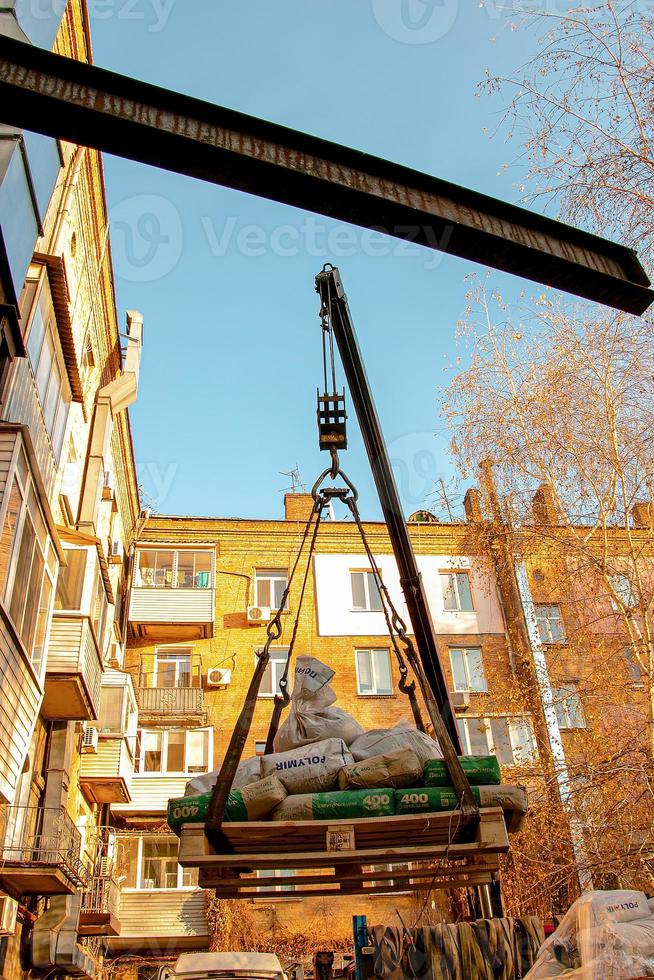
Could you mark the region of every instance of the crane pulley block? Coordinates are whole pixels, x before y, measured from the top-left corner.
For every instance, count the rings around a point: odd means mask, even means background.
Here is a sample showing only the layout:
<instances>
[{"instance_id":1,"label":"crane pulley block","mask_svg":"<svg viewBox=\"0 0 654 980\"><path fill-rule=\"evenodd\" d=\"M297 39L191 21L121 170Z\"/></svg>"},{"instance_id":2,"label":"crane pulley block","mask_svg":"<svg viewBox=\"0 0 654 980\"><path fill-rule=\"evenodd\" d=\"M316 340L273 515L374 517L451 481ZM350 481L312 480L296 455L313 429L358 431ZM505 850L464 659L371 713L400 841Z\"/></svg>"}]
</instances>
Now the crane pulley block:
<instances>
[{"instance_id":1,"label":"crane pulley block","mask_svg":"<svg viewBox=\"0 0 654 980\"><path fill-rule=\"evenodd\" d=\"M344 391L340 393L335 392L322 394L318 390L317 399L317 416L319 435L319 450L345 450L347 446L345 395Z\"/></svg>"}]
</instances>

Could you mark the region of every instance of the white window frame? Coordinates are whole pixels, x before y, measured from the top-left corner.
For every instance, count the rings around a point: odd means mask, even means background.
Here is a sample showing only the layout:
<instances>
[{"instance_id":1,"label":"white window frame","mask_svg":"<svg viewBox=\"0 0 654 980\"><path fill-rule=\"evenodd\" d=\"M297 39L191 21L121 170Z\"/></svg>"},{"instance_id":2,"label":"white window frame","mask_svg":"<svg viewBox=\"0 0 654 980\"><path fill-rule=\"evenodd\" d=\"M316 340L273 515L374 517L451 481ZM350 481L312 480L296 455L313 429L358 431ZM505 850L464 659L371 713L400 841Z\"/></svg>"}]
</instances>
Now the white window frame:
<instances>
[{"instance_id":1,"label":"white window frame","mask_svg":"<svg viewBox=\"0 0 654 980\"><path fill-rule=\"evenodd\" d=\"M566 682L552 688L553 707L556 713L558 725L561 730L584 730L587 726L577 684L573 682ZM570 702L574 702L572 708Z\"/></svg>"},{"instance_id":2,"label":"white window frame","mask_svg":"<svg viewBox=\"0 0 654 980\"><path fill-rule=\"evenodd\" d=\"M93 631L101 657L104 657L105 640L108 635L108 626L111 620L110 604L107 594L97 549L95 546L85 546L63 540L63 551L86 552L86 559L80 604L78 609L68 609L55 607L55 612L60 615L82 615L87 617L92 626ZM102 610L99 620L99 635L96 635L95 618L95 609L96 599L99 594L102 600Z\"/></svg>"},{"instance_id":3,"label":"white window frame","mask_svg":"<svg viewBox=\"0 0 654 980\"><path fill-rule=\"evenodd\" d=\"M138 838L137 846L135 886L132 888L124 888L125 891L159 892L190 891L194 891L198 890L198 885L184 885L183 880L186 873L192 873L198 869L187 869L183 868L177 862L177 886L173 888L152 888L144 886L143 865L144 860L143 851L144 841L164 838L177 841L176 835L169 835L143 835Z\"/></svg>"},{"instance_id":4,"label":"white window frame","mask_svg":"<svg viewBox=\"0 0 654 980\"><path fill-rule=\"evenodd\" d=\"M262 568L260 569L255 569L253 586L254 600L253 605L260 607L268 607L268 604L260 602L259 597L259 583L265 581L269 583L269 587L271 603L269 607L274 612L279 611L273 602L275 594L275 589L274 587L276 582L283 582L282 594L285 590L288 583L288 570L281 568L277 569L271 568ZM288 597L281 611L289 611Z\"/></svg>"},{"instance_id":5,"label":"white window frame","mask_svg":"<svg viewBox=\"0 0 654 980\"><path fill-rule=\"evenodd\" d=\"M139 727L137 735L138 749L136 764L138 770L135 774L136 777L149 778L191 777L212 771L213 761L213 726L204 726L200 728L177 728L171 729ZM188 770L189 740L189 735L193 732L201 732L206 734L207 744L207 770ZM180 771L167 769L168 749L168 741L171 733L177 735L181 733L185 734L184 753L184 759L187 769ZM161 735L161 769L157 771L145 770L146 739L142 736L148 734Z\"/></svg>"},{"instance_id":6,"label":"white window frame","mask_svg":"<svg viewBox=\"0 0 654 980\"><path fill-rule=\"evenodd\" d=\"M541 644L549 644L566 643L567 637L564 622L562 617L560 604L556 603L536 603L534 607L537 628ZM552 626L553 619L548 615L539 615L539 610L551 610L553 609L558 610L558 623L561 635L558 637L554 637ZM543 638L543 631L541 627L546 626L547 630L547 638Z\"/></svg>"},{"instance_id":7,"label":"white window frame","mask_svg":"<svg viewBox=\"0 0 654 980\"><path fill-rule=\"evenodd\" d=\"M475 607L471 577L469 571L465 569L439 569L439 582L441 590L441 598L444 615L455 612L462 612L466 613L475 612ZM458 576L465 576L468 582L468 587L469 588L471 609L463 609L461 605ZM443 578L448 576L452 581L452 589L456 603L456 609L445 609L445 591L443 587Z\"/></svg>"},{"instance_id":8,"label":"white window frame","mask_svg":"<svg viewBox=\"0 0 654 980\"><path fill-rule=\"evenodd\" d=\"M17 570L26 524L29 520L35 535L30 564L30 576L36 547L44 561L38 590L36 619L34 626L34 633L28 646L22 635L22 624L13 623L28 660L41 684L45 679L48 646L59 566L59 561L49 527L39 500L37 489L30 467L28 456L21 439L17 438L4 492L2 522L0 526L0 540L4 531L8 505L15 481L19 491L20 505L9 549L6 580L1 598L6 611L11 617L10 608L12 603ZM38 632L40 612L46 617L40 659L34 659L34 645ZM44 545L41 544L35 522L30 515L29 501L31 496L36 506L40 523L44 529ZM46 608L41 609L46 579L50 588L50 594ZM27 604L23 602L21 608L24 614Z\"/></svg>"},{"instance_id":9,"label":"white window frame","mask_svg":"<svg viewBox=\"0 0 654 980\"><path fill-rule=\"evenodd\" d=\"M472 755L469 733L469 725L484 722L484 728L488 755L494 754L491 750L493 746L490 722L492 718L507 719L513 762L503 765L515 765L532 764L538 761L538 755L532 719L528 716L503 715L494 715L457 717L459 731L462 737L463 754ZM523 754L517 728L517 723L526 725L530 734L532 749L531 755ZM518 758L515 753L519 753Z\"/></svg>"},{"instance_id":10,"label":"white window frame","mask_svg":"<svg viewBox=\"0 0 654 980\"><path fill-rule=\"evenodd\" d=\"M627 573L621 572L609 576L610 583L614 591L619 597L627 609L634 609L635 603L634 587L630 577ZM611 594L610 600L613 610L617 612L620 611L620 607Z\"/></svg>"},{"instance_id":11,"label":"white window frame","mask_svg":"<svg viewBox=\"0 0 654 980\"><path fill-rule=\"evenodd\" d=\"M268 877L273 876L282 880L287 879L295 879L297 876L297 871L294 869L269 869L263 871L257 870L256 874L257 878L263 876ZM293 894L296 890L296 884L294 880L292 883L271 886L268 882L266 885L256 889L256 893L262 890L273 890L281 894Z\"/></svg>"},{"instance_id":12,"label":"white window frame","mask_svg":"<svg viewBox=\"0 0 654 980\"><path fill-rule=\"evenodd\" d=\"M215 566L215 553L209 548L198 547L190 548L173 548L162 545L154 544L137 549L137 558L135 572L135 588L188 592L199 592L204 593L214 588ZM196 554L201 553L209 556L210 565L209 576L209 584L205 586L181 586L177 584L177 577L179 566L179 556L190 553ZM171 574L171 581L169 585L147 584L142 581L141 572L141 555L146 552L164 552L172 555Z\"/></svg>"},{"instance_id":13,"label":"white window frame","mask_svg":"<svg viewBox=\"0 0 654 980\"><path fill-rule=\"evenodd\" d=\"M485 674L483 654L481 646L473 646L469 647L457 646L448 648L453 685L453 690L457 692L478 693L488 693L488 688L487 678ZM472 675L469 662L469 654L474 653L478 653L481 666L480 682L482 686L477 687L473 687L471 679ZM455 675L453 656L456 653L461 653L466 681L466 687L457 686Z\"/></svg>"},{"instance_id":14,"label":"white window frame","mask_svg":"<svg viewBox=\"0 0 654 980\"><path fill-rule=\"evenodd\" d=\"M371 606L371 598L370 585L371 581L376 584L374 573L370 568L354 568L350 570L350 582L352 601L352 612L359 612L378 613L383 612L383 599L380 592L380 609L373 609ZM353 575L363 575L363 580L364 606L356 606L354 596L354 586Z\"/></svg>"},{"instance_id":15,"label":"white window frame","mask_svg":"<svg viewBox=\"0 0 654 980\"><path fill-rule=\"evenodd\" d=\"M271 672L274 689L272 693L264 692L260 689L257 696L262 699L271 699L280 694L279 685L279 681L288 660L289 647L276 647L270 646L270 658ZM262 650L262 647L257 647L254 652L254 661L255 667L258 662L258 651ZM285 653L284 657L280 656Z\"/></svg>"},{"instance_id":16,"label":"white window frame","mask_svg":"<svg viewBox=\"0 0 654 980\"><path fill-rule=\"evenodd\" d=\"M33 263L29 268L26 280L36 283L29 310L20 313L24 319L26 312L24 341L27 354L26 360L31 374L43 424L56 464L60 462L64 444L72 398L72 394L68 372L60 341L58 327L48 272L44 263ZM43 337L39 351L39 363L45 344L50 340L53 353L53 361L56 361L61 378L58 397L58 403L53 419L51 428L48 428L45 415L45 408L38 390L36 381L39 364L33 365L30 349L30 339L36 313L40 303L43 290L46 286L49 294L50 315L44 325ZM46 404L53 375L51 367L46 386Z\"/></svg>"},{"instance_id":17,"label":"white window frame","mask_svg":"<svg viewBox=\"0 0 654 980\"><path fill-rule=\"evenodd\" d=\"M357 687L357 694L362 697L390 697L394 695L392 664L389 647L357 647L355 650L355 664ZM391 691L379 691L378 688L375 666L376 661L372 654L381 652L385 653L387 657L391 687ZM370 672L373 679L373 691L361 691L359 664L359 653L365 653L369 654L370 666Z\"/></svg>"},{"instance_id":18,"label":"white window frame","mask_svg":"<svg viewBox=\"0 0 654 980\"><path fill-rule=\"evenodd\" d=\"M174 690L200 688L200 677L197 684L193 685L194 674L193 669L194 645L175 646L162 644L156 647L153 662L152 685L153 689L164 690L171 688L158 686L159 668L160 664L175 664L175 681ZM180 678L180 665L182 661L188 659L190 684L189 688L182 687L178 682Z\"/></svg>"}]
</instances>

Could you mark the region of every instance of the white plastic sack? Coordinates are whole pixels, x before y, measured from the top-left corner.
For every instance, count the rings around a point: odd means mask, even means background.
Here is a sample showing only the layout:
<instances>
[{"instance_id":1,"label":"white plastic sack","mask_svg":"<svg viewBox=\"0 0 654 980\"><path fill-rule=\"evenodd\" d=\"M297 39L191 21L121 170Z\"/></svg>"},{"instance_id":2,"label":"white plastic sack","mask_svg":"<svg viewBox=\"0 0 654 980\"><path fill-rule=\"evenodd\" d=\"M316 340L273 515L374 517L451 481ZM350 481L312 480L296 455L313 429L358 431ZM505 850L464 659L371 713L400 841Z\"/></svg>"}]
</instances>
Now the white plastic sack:
<instances>
[{"instance_id":1,"label":"white plastic sack","mask_svg":"<svg viewBox=\"0 0 654 980\"><path fill-rule=\"evenodd\" d=\"M344 710L334 706L336 695L330 685L335 672L314 657L303 655L296 659L294 683L288 717L280 727L274 741L274 748L277 753L330 738L340 738L348 745L363 733L364 729Z\"/></svg>"},{"instance_id":2,"label":"white plastic sack","mask_svg":"<svg viewBox=\"0 0 654 980\"><path fill-rule=\"evenodd\" d=\"M437 743L427 735L419 731L407 721L401 721L394 728L373 730L366 732L350 744L350 749L356 761L361 761L378 755L390 753L402 749L411 749L418 757L422 766L430 759L442 759L442 753Z\"/></svg>"},{"instance_id":3,"label":"white plastic sack","mask_svg":"<svg viewBox=\"0 0 654 980\"><path fill-rule=\"evenodd\" d=\"M302 794L328 791L336 787L340 769L353 762L352 756L342 739L332 738L284 752L261 757L261 772L263 777L272 774L277 776L290 794Z\"/></svg>"},{"instance_id":4,"label":"white plastic sack","mask_svg":"<svg viewBox=\"0 0 654 980\"><path fill-rule=\"evenodd\" d=\"M527 976L527 980L539 980L556 975L557 963L562 966L562 975L580 980L630 980L634 977L649 975L654 947L654 920L644 893L634 890L589 891L574 902L553 934L541 948L536 962Z\"/></svg>"},{"instance_id":5,"label":"white plastic sack","mask_svg":"<svg viewBox=\"0 0 654 980\"><path fill-rule=\"evenodd\" d=\"M231 789L240 789L257 781L261 778L261 760L259 756L240 761ZM217 781L220 769L211 772L198 775L192 778L186 785L184 796L196 796L211 792Z\"/></svg>"}]
</instances>

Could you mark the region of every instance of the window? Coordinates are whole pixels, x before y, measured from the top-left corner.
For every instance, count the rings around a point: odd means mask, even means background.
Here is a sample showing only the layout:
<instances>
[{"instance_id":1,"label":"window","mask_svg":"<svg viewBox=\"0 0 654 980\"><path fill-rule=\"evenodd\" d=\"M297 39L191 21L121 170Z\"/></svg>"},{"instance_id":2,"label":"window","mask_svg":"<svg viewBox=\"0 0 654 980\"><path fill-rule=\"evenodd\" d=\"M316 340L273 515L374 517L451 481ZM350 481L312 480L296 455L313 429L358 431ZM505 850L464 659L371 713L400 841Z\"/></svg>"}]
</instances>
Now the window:
<instances>
[{"instance_id":1,"label":"window","mask_svg":"<svg viewBox=\"0 0 654 980\"><path fill-rule=\"evenodd\" d=\"M255 570L255 605L259 606L268 607L276 611L280 609L288 579L286 570ZM283 608L288 609L288 602Z\"/></svg>"},{"instance_id":2,"label":"window","mask_svg":"<svg viewBox=\"0 0 654 980\"><path fill-rule=\"evenodd\" d=\"M100 652L103 653L103 645L108 607L108 602L103 579L99 567L96 568L91 613L91 620Z\"/></svg>"},{"instance_id":3,"label":"window","mask_svg":"<svg viewBox=\"0 0 654 980\"><path fill-rule=\"evenodd\" d=\"M0 541L0 592L16 629L37 673L41 671L44 663L45 645L58 561L36 494L24 452L21 447L9 495L8 508Z\"/></svg>"},{"instance_id":4,"label":"window","mask_svg":"<svg viewBox=\"0 0 654 980\"><path fill-rule=\"evenodd\" d=\"M635 654L633 650L630 646L625 646L623 649L623 655L627 665L629 680L634 682L634 686L644 687L642 671Z\"/></svg>"},{"instance_id":5,"label":"window","mask_svg":"<svg viewBox=\"0 0 654 980\"><path fill-rule=\"evenodd\" d=\"M288 648L271 648L269 661L262 678L258 696L270 698L281 694L281 690L279 686L279 681L282 676L288 660ZM258 648L255 652L255 665L257 661L256 654L263 648Z\"/></svg>"},{"instance_id":6,"label":"window","mask_svg":"<svg viewBox=\"0 0 654 980\"><path fill-rule=\"evenodd\" d=\"M625 607L629 609L635 605L635 599L632 582L627 574L617 574L609 577L610 584L616 594ZM612 607L616 612L620 608L612 595L610 599Z\"/></svg>"},{"instance_id":7,"label":"window","mask_svg":"<svg viewBox=\"0 0 654 980\"><path fill-rule=\"evenodd\" d=\"M273 877L283 879L295 877L296 872L292 869L276 869L271 872L270 870L262 871L257 871L257 877ZM256 891L267 890L273 890L277 892L293 892L295 889L295 884L291 882L272 886L267 884Z\"/></svg>"},{"instance_id":8,"label":"window","mask_svg":"<svg viewBox=\"0 0 654 980\"><path fill-rule=\"evenodd\" d=\"M158 648L155 657L153 682L152 686L157 689L184 688L200 687L200 658L193 658L191 647L173 647L171 648Z\"/></svg>"},{"instance_id":9,"label":"window","mask_svg":"<svg viewBox=\"0 0 654 980\"><path fill-rule=\"evenodd\" d=\"M143 549L138 552L138 561L135 577L136 587L194 589L204 589L212 587L212 552L202 551L159 549Z\"/></svg>"},{"instance_id":10,"label":"window","mask_svg":"<svg viewBox=\"0 0 654 980\"><path fill-rule=\"evenodd\" d=\"M58 578L55 601L55 608L65 610L80 610L81 608L88 553L86 549L64 549L64 553L66 564L61 566Z\"/></svg>"},{"instance_id":11,"label":"window","mask_svg":"<svg viewBox=\"0 0 654 980\"><path fill-rule=\"evenodd\" d=\"M359 611L370 611L377 612L383 609L381 597L373 571L350 571L351 581L353 609Z\"/></svg>"},{"instance_id":12,"label":"window","mask_svg":"<svg viewBox=\"0 0 654 980\"><path fill-rule=\"evenodd\" d=\"M444 611L474 611L469 576L467 572L440 572L440 580Z\"/></svg>"},{"instance_id":13,"label":"window","mask_svg":"<svg viewBox=\"0 0 654 980\"><path fill-rule=\"evenodd\" d=\"M488 688L484 673L481 649L477 647L469 648L450 648L450 656L454 686L454 690L458 692L486 692Z\"/></svg>"},{"instance_id":14,"label":"window","mask_svg":"<svg viewBox=\"0 0 654 980\"><path fill-rule=\"evenodd\" d=\"M29 286L22 297L25 308L22 314L26 319L30 316L27 304L31 304L31 317L29 321L26 345L30 367L39 399L43 419L56 461L60 459L71 397L71 393L58 337L58 331L48 277L43 267L31 266L28 275Z\"/></svg>"},{"instance_id":15,"label":"window","mask_svg":"<svg viewBox=\"0 0 654 980\"><path fill-rule=\"evenodd\" d=\"M559 605L536 605L535 610L536 620L540 637L541 643L554 643L565 642L566 638L564 626Z\"/></svg>"},{"instance_id":16,"label":"window","mask_svg":"<svg viewBox=\"0 0 654 980\"><path fill-rule=\"evenodd\" d=\"M136 838L119 838L125 877L124 887L150 890L161 889L178 889L188 887L196 887L198 878L197 869L182 869L177 862L179 846L177 837L165 835L155 835Z\"/></svg>"},{"instance_id":17,"label":"window","mask_svg":"<svg viewBox=\"0 0 654 980\"><path fill-rule=\"evenodd\" d=\"M137 748L136 771L142 774L195 774L209 771L211 751L210 737L212 729L171 730L140 730L137 737Z\"/></svg>"},{"instance_id":18,"label":"window","mask_svg":"<svg viewBox=\"0 0 654 980\"><path fill-rule=\"evenodd\" d=\"M578 729L586 727L581 703L576 684L570 683L552 689L553 702L559 727L563 729Z\"/></svg>"},{"instance_id":19,"label":"window","mask_svg":"<svg viewBox=\"0 0 654 980\"><path fill-rule=\"evenodd\" d=\"M511 765L535 761L538 757L530 719L520 717L492 716L490 717L470 717L463 719L457 719L464 754L475 755L484 755L495 754L502 765Z\"/></svg>"},{"instance_id":20,"label":"window","mask_svg":"<svg viewBox=\"0 0 654 980\"><path fill-rule=\"evenodd\" d=\"M256 740L255 743L255 756L263 756L265 753L266 741Z\"/></svg>"},{"instance_id":21,"label":"window","mask_svg":"<svg viewBox=\"0 0 654 980\"><path fill-rule=\"evenodd\" d=\"M389 650L384 648L378 649L359 649L355 651L357 682L357 690L360 695L389 695L393 693L391 668Z\"/></svg>"}]
</instances>

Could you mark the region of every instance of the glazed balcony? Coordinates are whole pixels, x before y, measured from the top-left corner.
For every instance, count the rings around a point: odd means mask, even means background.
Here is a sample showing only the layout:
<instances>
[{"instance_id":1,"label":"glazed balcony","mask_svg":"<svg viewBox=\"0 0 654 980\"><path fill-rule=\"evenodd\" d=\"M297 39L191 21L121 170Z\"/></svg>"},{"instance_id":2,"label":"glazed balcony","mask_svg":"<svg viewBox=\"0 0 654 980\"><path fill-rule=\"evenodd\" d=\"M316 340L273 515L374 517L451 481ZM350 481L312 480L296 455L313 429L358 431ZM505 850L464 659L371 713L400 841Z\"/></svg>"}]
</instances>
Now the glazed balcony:
<instances>
[{"instance_id":1,"label":"glazed balcony","mask_svg":"<svg viewBox=\"0 0 654 980\"><path fill-rule=\"evenodd\" d=\"M88 881L88 873L81 860L81 836L68 813L64 809L17 806L7 806L0 815L0 889L15 897L30 895L48 896L66 894L71 894Z\"/></svg>"},{"instance_id":2,"label":"glazed balcony","mask_svg":"<svg viewBox=\"0 0 654 980\"><path fill-rule=\"evenodd\" d=\"M143 639L162 640L209 638L214 635L215 605L214 570L215 556L213 550L170 549L153 547L138 549L135 559L135 569L130 598L129 625L132 635Z\"/></svg>"},{"instance_id":3,"label":"glazed balcony","mask_svg":"<svg viewBox=\"0 0 654 980\"><path fill-rule=\"evenodd\" d=\"M55 613L52 621L47 659L44 700L41 711L46 719L92 721L98 719L102 674L102 661L89 616L79 613Z\"/></svg>"}]
</instances>

